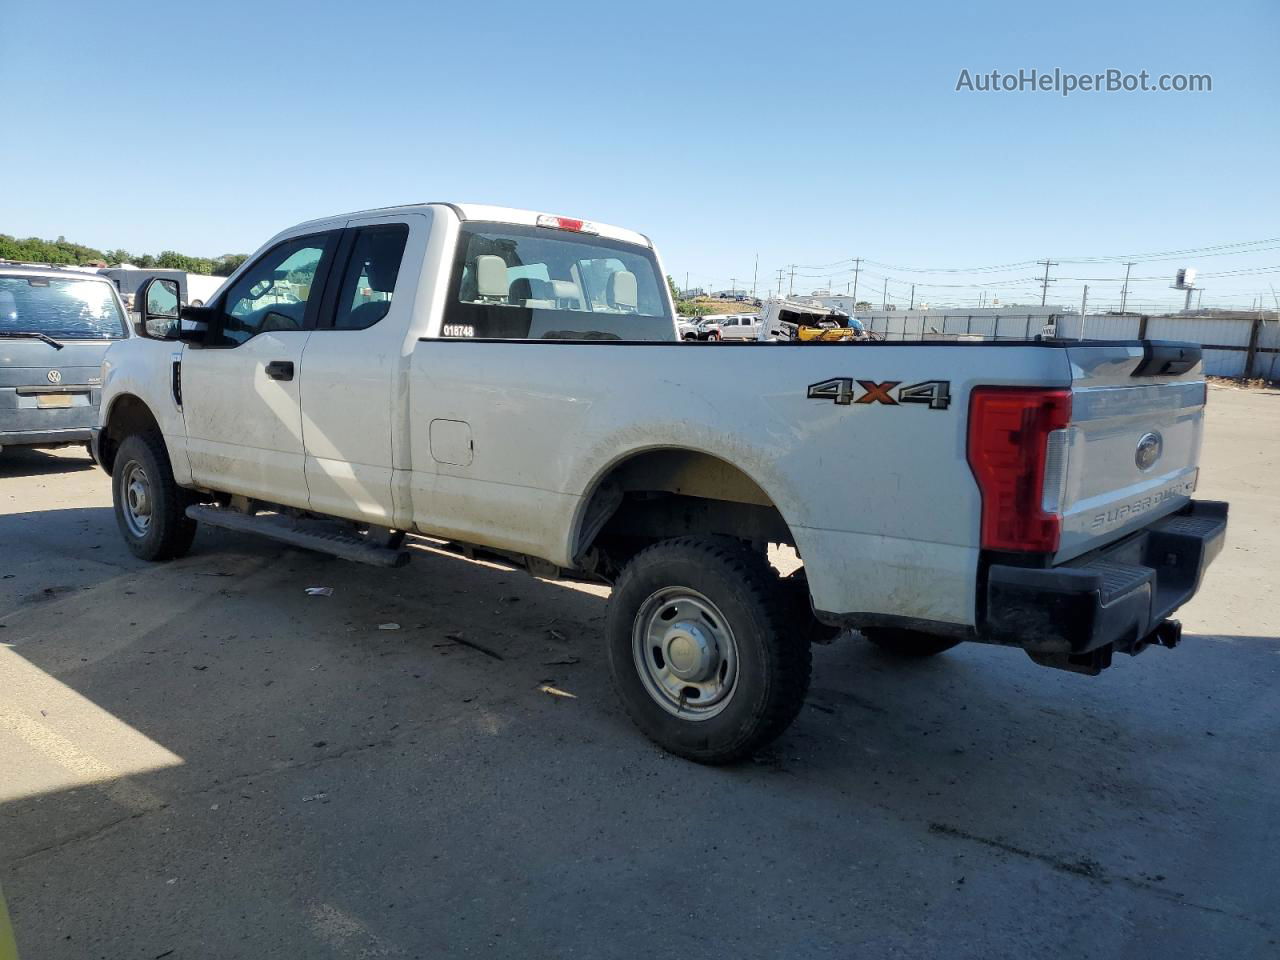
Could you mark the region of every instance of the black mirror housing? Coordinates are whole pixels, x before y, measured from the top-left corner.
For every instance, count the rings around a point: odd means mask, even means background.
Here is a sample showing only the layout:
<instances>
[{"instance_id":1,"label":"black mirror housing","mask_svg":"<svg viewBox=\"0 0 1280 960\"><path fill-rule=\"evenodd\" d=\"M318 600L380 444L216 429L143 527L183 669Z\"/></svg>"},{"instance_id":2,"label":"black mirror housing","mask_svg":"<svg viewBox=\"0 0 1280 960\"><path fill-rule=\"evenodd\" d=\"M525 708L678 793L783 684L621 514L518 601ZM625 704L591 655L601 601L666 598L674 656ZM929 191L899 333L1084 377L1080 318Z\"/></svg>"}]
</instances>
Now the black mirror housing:
<instances>
[{"instance_id":1,"label":"black mirror housing","mask_svg":"<svg viewBox=\"0 0 1280 960\"><path fill-rule=\"evenodd\" d=\"M207 306L183 306L180 311L179 318L173 338L181 342L196 345L203 345L217 313L214 308Z\"/></svg>"}]
</instances>

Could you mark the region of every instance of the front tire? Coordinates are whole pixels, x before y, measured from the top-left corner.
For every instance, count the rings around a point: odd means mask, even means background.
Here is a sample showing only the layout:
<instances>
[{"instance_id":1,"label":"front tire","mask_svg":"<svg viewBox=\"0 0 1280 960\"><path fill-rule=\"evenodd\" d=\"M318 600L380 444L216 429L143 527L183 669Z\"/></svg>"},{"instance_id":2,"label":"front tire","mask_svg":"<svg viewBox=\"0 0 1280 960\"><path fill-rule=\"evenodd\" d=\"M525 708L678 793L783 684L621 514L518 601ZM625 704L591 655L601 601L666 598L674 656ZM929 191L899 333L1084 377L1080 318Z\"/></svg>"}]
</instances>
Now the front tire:
<instances>
[{"instance_id":1,"label":"front tire","mask_svg":"<svg viewBox=\"0 0 1280 960\"><path fill-rule=\"evenodd\" d=\"M763 557L728 541L681 538L657 543L638 554L625 566L610 598L606 629L610 665L616 689L630 717L649 738L672 753L701 763L720 764L746 757L781 734L798 714L808 688L811 659L807 636L787 622L787 592Z\"/></svg>"},{"instance_id":2,"label":"front tire","mask_svg":"<svg viewBox=\"0 0 1280 960\"><path fill-rule=\"evenodd\" d=\"M189 497L174 481L170 462L162 438L152 434L135 434L125 439L116 454L112 473L113 501L118 526L131 552L142 560L159 561L181 557L188 551L195 536L197 523L184 515Z\"/></svg>"}]
</instances>

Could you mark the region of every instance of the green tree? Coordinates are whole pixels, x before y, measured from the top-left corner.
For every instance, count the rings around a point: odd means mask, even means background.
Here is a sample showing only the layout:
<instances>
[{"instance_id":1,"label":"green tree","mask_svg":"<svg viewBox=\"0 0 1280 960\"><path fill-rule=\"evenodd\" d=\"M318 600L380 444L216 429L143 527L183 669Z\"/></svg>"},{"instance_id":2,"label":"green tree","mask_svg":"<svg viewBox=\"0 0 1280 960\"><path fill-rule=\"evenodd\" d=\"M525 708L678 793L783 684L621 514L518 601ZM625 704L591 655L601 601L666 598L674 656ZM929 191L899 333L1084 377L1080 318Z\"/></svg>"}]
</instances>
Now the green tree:
<instances>
[{"instance_id":1,"label":"green tree","mask_svg":"<svg viewBox=\"0 0 1280 960\"><path fill-rule=\"evenodd\" d=\"M211 271L212 275L225 277L231 275L242 264L247 260L247 254L223 254L214 260L213 267Z\"/></svg>"},{"instance_id":2,"label":"green tree","mask_svg":"<svg viewBox=\"0 0 1280 960\"><path fill-rule=\"evenodd\" d=\"M96 261L104 261L110 265L130 263L143 268L179 269L194 273L228 276L248 258L246 254L224 254L216 258L195 257L171 250L162 251L158 256L147 254L133 254L122 248L103 251L67 240L61 235L54 242L32 237L20 239L6 234L0 234L0 259L37 263L81 265Z\"/></svg>"}]
</instances>

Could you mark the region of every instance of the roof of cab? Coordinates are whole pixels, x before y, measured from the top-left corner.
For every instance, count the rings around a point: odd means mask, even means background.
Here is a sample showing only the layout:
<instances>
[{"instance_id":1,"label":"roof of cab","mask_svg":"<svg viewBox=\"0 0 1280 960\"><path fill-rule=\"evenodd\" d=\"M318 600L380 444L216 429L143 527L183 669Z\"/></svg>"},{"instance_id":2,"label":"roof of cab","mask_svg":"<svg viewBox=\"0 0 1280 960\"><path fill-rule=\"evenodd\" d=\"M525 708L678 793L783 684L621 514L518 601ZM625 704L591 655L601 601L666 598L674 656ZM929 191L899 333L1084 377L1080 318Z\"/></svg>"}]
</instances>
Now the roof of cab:
<instances>
[{"instance_id":1,"label":"roof of cab","mask_svg":"<svg viewBox=\"0 0 1280 960\"><path fill-rule=\"evenodd\" d=\"M111 284L110 278L88 269L80 269L32 264L7 261L0 261L0 276L18 276L47 277L53 279L95 280Z\"/></svg>"},{"instance_id":2,"label":"roof of cab","mask_svg":"<svg viewBox=\"0 0 1280 960\"><path fill-rule=\"evenodd\" d=\"M371 216L393 216L399 213L421 212L428 207L445 207L452 210L462 221L483 221L536 226L538 217L549 212L473 203L434 202L400 205L370 209L316 219L297 226L309 226L330 225L336 222ZM604 237L647 247L653 246L647 237L637 231L584 218L590 229ZM569 214L549 214L568 218ZM294 227L284 232L293 233L298 227Z\"/></svg>"}]
</instances>

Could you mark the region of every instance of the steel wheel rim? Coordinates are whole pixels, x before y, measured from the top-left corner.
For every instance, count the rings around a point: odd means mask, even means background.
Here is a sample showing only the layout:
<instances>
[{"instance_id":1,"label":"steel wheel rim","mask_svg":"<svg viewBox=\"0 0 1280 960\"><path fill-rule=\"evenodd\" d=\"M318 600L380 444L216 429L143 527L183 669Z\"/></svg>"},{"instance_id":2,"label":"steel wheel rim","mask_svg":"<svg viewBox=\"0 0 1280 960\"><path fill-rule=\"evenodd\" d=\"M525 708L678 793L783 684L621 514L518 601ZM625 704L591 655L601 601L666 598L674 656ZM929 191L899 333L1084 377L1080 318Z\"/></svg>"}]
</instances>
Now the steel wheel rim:
<instances>
[{"instance_id":1,"label":"steel wheel rim","mask_svg":"<svg viewBox=\"0 0 1280 960\"><path fill-rule=\"evenodd\" d=\"M154 504L151 482L145 470L136 460L126 466L121 486L121 500L122 512L126 525L133 536L140 539L145 537L150 529Z\"/></svg>"},{"instance_id":2,"label":"steel wheel rim","mask_svg":"<svg viewBox=\"0 0 1280 960\"><path fill-rule=\"evenodd\" d=\"M636 670L647 693L665 712L684 720L702 721L717 716L728 706L736 689L739 670L739 659L736 639L723 613L704 595L685 587L669 587L655 592L642 603L633 623L632 649Z\"/></svg>"}]
</instances>

